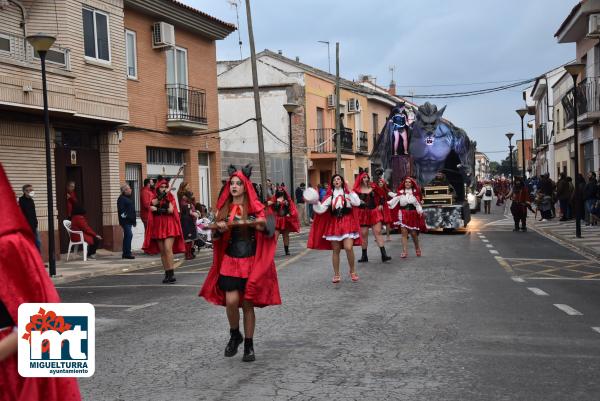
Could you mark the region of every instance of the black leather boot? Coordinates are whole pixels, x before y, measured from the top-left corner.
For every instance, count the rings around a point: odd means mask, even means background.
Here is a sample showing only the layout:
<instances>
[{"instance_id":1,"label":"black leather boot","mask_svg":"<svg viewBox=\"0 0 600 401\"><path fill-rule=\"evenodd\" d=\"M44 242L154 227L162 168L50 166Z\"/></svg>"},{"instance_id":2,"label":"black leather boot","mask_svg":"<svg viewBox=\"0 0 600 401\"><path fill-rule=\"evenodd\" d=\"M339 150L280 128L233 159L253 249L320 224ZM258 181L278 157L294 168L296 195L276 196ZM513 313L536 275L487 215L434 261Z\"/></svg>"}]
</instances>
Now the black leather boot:
<instances>
[{"instance_id":1,"label":"black leather boot","mask_svg":"<svg viewBox=\"0 0 600 401\"><path fill-rule=\"evenodd\" d=\"M246 338L244 341L244 354L242 360L242 361L246 362L250 362L255 361L255 355L253 347L253 339L251 338Z\"/></svg>"},{"instance_id":2,"label":"black leather boot","mask_svg":"<svg viewBox=\"0 0 600 401\"><path fill-rule=\"evenodd\" d=\"M167 272L169 276L168 279L168 283L171 283L169 284L176 282L176 279L174 274L174 270L172 269L170 270L167 271Z\"/></svg>"},{"instance_id":3,"label":"black leather boot","mask_svg":"<svg viewBox=\"0 0 600 401\"><path fill-rule=\"evenodd\" d=\"M387 255L385 248L386 247L380 247L381 256L382 260L382 262L384 262L388 261L392 259L391 257Z\"/></svg>"},{"instance_id":4,"label":"black leather boot","mask_svg":"<svg viewBox=\"0 0 600 401\"><path fill-rule=\"evenodd\" d=\"M229 357L236 355L239 345L244 341L243 337L238 328L236 329L230 329L230 339L225 349L224 356Z\"/></svg>"},{"instance_id":5,"label":"black leather boot","mask_svg":"<svg viewBox=\"0 0 600 401\"><path fill-rule=\"evenodd\" d=\"M360 259L359 258L358 263L361 263L368 262L367 250L366 249L362 249L362 255Z\"/></svg>"},{"instance_id":6,"label":"black leather boot","mask_svg":"<svg viewBox=\"0 0 600 401\"><path fill-rule=\"evenodd\" d=\"M169 283L169 270L167 270L166 272L165 270L165 275L162 281L162 283L166 284Z\"/></svg>"},{"instance_id":7,"label":"black leather boot","mask_svg":"<svg viewBox=\"0 0 600 401\"><path fill-rule=\"evenodd\" d=\"M290 255L289 246L284 246L285 254L286 255L290 256L288 255Z\"/></svg>"}]
</instances>

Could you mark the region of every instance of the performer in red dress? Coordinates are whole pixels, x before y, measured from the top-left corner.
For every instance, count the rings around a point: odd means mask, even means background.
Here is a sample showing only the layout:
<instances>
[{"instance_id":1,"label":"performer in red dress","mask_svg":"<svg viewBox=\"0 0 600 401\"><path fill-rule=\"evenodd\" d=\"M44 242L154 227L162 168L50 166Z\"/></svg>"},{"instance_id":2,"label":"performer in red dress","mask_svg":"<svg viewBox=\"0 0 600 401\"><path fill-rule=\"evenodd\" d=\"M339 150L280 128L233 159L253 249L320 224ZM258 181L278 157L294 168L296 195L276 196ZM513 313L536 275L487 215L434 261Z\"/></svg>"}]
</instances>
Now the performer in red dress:
<instances>
[{"instance_id":1,"label":"performer in red dress","mask_svg":"<svg viewBox=\"0 0 600 401\"><path fill-rule=\"evenodd\" d=\"M151 201L150 211L143 249L147 254L154 255L160 253L165 275L162 283L173 283L176 281L174 273L174 254L185 253L185 245L179 215L176 204L175 198L171 192L168 182L163 178L156 184L156 195Z\"/></svg>"},{"instance_id":2,"label":"performer in red dress","mask_svg":"<svg viewBox=\"0 0 600 401\"><path fill-rule=\"evenodd\" d=\"M400 226L402 234L402 241L403 251L400 257L406 258L408 254L407 252L408 242L408 234L410 233L414 242L417 256L421 256L421 251L419 241L419 232L424 232L427 230L423 214L421 193L417 183L412 177L405 177L398 189L396 196L387 203L392 209L399 205L399 211L397 215L398 220L395 224Z\"/></svg>"},{"instance_id":3,"label":"performer in red dress","mask_svg":"<svg viewBox=\"0 0 600 401\"><path fill-rule=\"evenodd\" d=\"M60 299L45 269L43 262L35 245L35 237L15 201L15 195L0 163L0 202L3 206L0 210L0 279L0 401L25 401L36 400L59 401L77 401L81 399L76 378L24 378L18 374L17 343L24 340L18 338L16 327L19 305L23 303L59 303Z\"/></svg>"},{"instance_id":4,"label":"performer in red dress","mask_svg":"<svg viewBox=\"0 0 600 401\"><path fill-rule=\"evenodd\" d=\"M386 199L381 197L376 190L377 185L371 182L368 174L366 170L359 169L360 173L355 182L353 190L359 197L361 201L360 207L354 209L355 216L359 222L361 228L362 246L362 255L358 263L368 262L367 250L368 246L368 238L369 228L371 228L377 244L380 248L382 263L391 260L391 257L387 255L384 245L384 239L381 234L383 219L383 204Z\"/></svg>"},{"instance_id":5,"label":"performer in red dress","mask_svg":"<svg viewBox=\"0 0 600 401\"><path fill-rule=\"evenodd\" d=\"M248 362L255 360L253 337L255 326L255 318L254 307L262 307L281 304L277 274L274 262L276 243L275 237L265 232L265 217L264 206L258 197L249 178L252 167L247 165L240 172L233 166L228 167L230 176L217 202L217 234L213 239L213 263L199 295L214 304L225 306L230 328L230 339L225 349L225 357L231 357L235 355L240 344L244 341L244 350L243 361ZM244 339L239 329L240 307L243 309Z\"/></svg>"},{"instance_id":6,"label":"performer in red dress","mask_svg":"<svg viewBox=\"0 0 600 401\"><path fill-rule=\"evenodd\" d=\"M74 205L78 203L78 200L77 195L75 191L75 182L70 180L67 184L66 191L67 205L66 203L67 211L66 216L70 219L72 215L72 209Z\"/></svg>"},{"instance_id":7,"label":"performer in red dress","mask_svg":"<svg viewBox=\"0 0 600 401\"><path fill-rule=\"evenodd\" d=\"M360 206L360 200L356 193L349 191L342 176L336 173L331 180L331 184L323 200L319 202L318 194L313 188L309 188L304 192L305 202L313 204L314 218L309 235L307 247L311 249L326 250L333 250L332 263L334 272L333 283L341 282L340 269L340 253L342 248L345 250L350 270L351 281L358 281L359 278L355 270L355 261L353 246L361 245L360 227L353 212L354 207Z\"/></svg>"},{"instance_id":8,"label":"performer in red dress","mask_svg":"<svg viewBox=\"0 0 600 401\"><path fill-rule=\"evenodd\" d=\"M387 183L383 176L380 176L377 181L377 186L375 189L376 193L380 200L383 200L383 208L382 212L383 218L383 225L385 225L386 231L386 242L391 240L390 236L393 228L394 219L393 215L398 213L396 209L392 210L389 206L387 202L389 200L395 195L389 188Z\"/></svg>"},{"instance_id":9,"label":"performer in red dress","mask_svg":"<svg viewBox=\"0 0 600 401\"><path fill-rule=\"evenodd\" d=\"M276 230L275 235L278 241L279 234L282 234L283 238L285 254L290 256L289 247L289 232L300 232L300 224L296 205L283 186L278 186L274 195L268 201L268 205L273 213L276 217Z\"/></svg>"}]
</instances>

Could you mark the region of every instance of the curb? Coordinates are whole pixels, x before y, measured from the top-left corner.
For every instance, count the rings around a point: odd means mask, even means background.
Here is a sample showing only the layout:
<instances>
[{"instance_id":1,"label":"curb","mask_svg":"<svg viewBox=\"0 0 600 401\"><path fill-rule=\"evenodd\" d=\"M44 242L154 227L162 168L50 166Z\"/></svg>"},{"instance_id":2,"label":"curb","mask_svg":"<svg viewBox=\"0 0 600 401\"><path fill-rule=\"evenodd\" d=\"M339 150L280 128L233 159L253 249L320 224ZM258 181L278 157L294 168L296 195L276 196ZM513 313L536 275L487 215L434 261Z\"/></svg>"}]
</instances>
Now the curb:
<instances>
[{"instance_id":1,"label":"curb","mask_svg":"<svg viewBox=\"0 0 600 401\"><path fill-rule=\"evenodd\" d=\"M55 285L68 283L82 280L90 278L106 276L124 272L125 271L130 272L161 265L160 259L152 261L143 261L126 267L122 266L114 267L108 267L105 269L93 271L77 273L72 275L64 276L59 275L51 278L52 281ZM175 259L177 262L178 258Z\"/></svg>"},{"instance_id":2,"label":"curb","mask_svg":"<svg viewBox=\"0 0 600 401\"><path fill-rule=\"evenodd\" d=\"M578 243L572 240L556 234L552 232L552 230L545 229L540 227L534 226L534 230L540 234L547 237L556 242L566 245L571 248L576 250L576 251L584 256L593 258L600 259L600 252L586 246Z\"/></svg>"}]
</instances>

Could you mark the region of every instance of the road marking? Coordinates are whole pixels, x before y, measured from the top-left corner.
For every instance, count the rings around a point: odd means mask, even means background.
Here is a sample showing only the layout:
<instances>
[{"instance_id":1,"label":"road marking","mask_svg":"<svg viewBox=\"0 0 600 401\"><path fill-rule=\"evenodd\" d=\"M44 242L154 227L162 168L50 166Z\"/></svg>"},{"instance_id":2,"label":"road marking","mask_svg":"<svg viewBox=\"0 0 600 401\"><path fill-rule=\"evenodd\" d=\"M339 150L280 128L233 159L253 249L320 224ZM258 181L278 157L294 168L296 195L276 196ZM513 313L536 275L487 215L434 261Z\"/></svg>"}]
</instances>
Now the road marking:
<instances>
[{"instance_id":1,"label":"road marking","mask_svg":"<svg viewBox=\"0 0 600 401\"><path fill-rule=\"evenodd\" d=\"M592 327L592 331L593 330L598 333L600 333L600 327Z\"/></svg>"},{"instance_id":2,"label":"road marking","mask_svg":"<svg viewBox=\"0 0 600 401\"><path fill-rule=\"evenodd\" d=\"M498 256L493 257L495 258L498 263L507 273L511 273L512 275L513 271L512 268L509 263L506 262L503 257Z\"/></svg>"},{"instance_id":3,"label":"road marking","mask_svg":"<svg viewBox=\"0 0 600 401\"><path fill-rule=\"evenodd\" d=\"M518 283L525 283L525 280L523 278L517 277L511 277L512 280Z\"/></svg>"},{"instance_id":4,"label":"road marking","mask_svg":"<svg viewBox=\"0 0 600 401\"><path fill-rule=\"evenodd\" d=\"M305 255L311 250L309 249L305 249L304 251L288 260L282 263L277 267L277 271L281 270L283 268L299 259Z\"/></svg>"},{"instance_id":5,"label":"road marking","mask_svg":"<svg viewBox=\"0 0 600 401\"><path fill-rule=\"evenodd\" d=\"M158 302L152 302L150 303L145 304L129 307L131 308L129 308L125 310L129 312L153 306L158 304Z\"/></svg>"},{"instance_id":6,"label":"road marking","mask_svg":"<svg viewBox=\"0 0 600 401\"><path fill-rule=\"evenodd\" d=\"M526 288L535 294L535 295L542 296L549 296L549 294L542 290L538 288L532 287L531 287Z\"/></svg>"},{"instance_id":7,"label":"road marking","mask_svg":"<svg viewBox=\"0 0 600 401\"><path fill-rule=\"evenodd\" d=\"M94 307L98 307L103 308L101 307L112 308L125 308L125 311L129 312L145 308L156 305L159 303L157 302L151 302L153 303L149 303L140 305L125 305L103 304L94 304L93 303Z\"/></svg>"},{"instance_id":8,"label":"road marking","mask_svg":"<svg viewBox=\"0 0 600 401\"><path fill-rule=\"evenodd\" d=\"M492 254L497 255L500 253L496 250L490 249L489 252Z\"/></svg>"},{"instance_id":9,"label":"road marking","mask_svg":"<svg viewBox=\"0 0 600 401\"><path fill-rule=\"evenodd\" d=\"M482 242L487 243L489 243L489 240L485 239L482 239Z\"/></svg>"},{"instance_id":10,"label":"road marking","mask_svg":"<svg viewBox=\"0 0 600 401\"><path fill-rule=\"evenodd\" d=\"M480 235L479 237L480 239L484 239L487 237L483 235Z\"/></svg>"},{"instance_id":11,"label":"road marking","mask_svg":"<svg viewBox=\"0 0 600 401\"><path fill-rule=\"evenodd\" d=\"M570 316L583 315L582 313L569 306L565 304L554 304L555 308L556 307Z\"/></svg>"},{"instance_id":12,"label":"road marking","mask_svg":"<svg viewBox=\"0 0 600 401\"><path fill-rule=\"evenodd\" d=\"M76 286L57 286L56 289L81 289L104 288L132 288L155 287L161 288L178 287L189 287L198 288L201 286L198 284L194 285L182 284L135 284L133 285L98 285Z\"/></svg>"},{"instance_id":13,"label":"road marking","mask_svg":"<svg viewBox=\"0 0 600 401\"><path fill-rule=\"evenodd\" d=\"M489 244L486 244L486 247L489 248L493 248L493 245Z\"/></svg>"}]
</instances>

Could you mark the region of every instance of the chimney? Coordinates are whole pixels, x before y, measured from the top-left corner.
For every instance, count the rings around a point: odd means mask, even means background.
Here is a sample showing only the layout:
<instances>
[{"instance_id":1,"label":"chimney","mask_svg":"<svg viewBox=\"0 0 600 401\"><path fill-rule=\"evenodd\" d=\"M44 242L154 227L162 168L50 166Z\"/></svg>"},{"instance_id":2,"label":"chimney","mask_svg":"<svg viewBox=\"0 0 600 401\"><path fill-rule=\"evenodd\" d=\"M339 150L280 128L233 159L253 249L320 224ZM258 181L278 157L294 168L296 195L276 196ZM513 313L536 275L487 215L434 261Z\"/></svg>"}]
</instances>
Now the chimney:
<instances>
[{"instance_id":1,"label":"chimney","mask_svg":"<svg viewBox=\"0 0 600 401\"><path fill-rule=\"evenodd\" d=\"M283 54L282 50L278 50L278 54L281 55Z\"/></svg>"},{"instance_id":2,"label":"chimney","mask_svg":"<svg viewBox=\"0 0 600 401\"><path fill-rule=\"evenodd\" d=\"M394 80L392 80L389 85L388 93L394 96L396 95L396 84Z\"/></svg>"}]
</instances>

